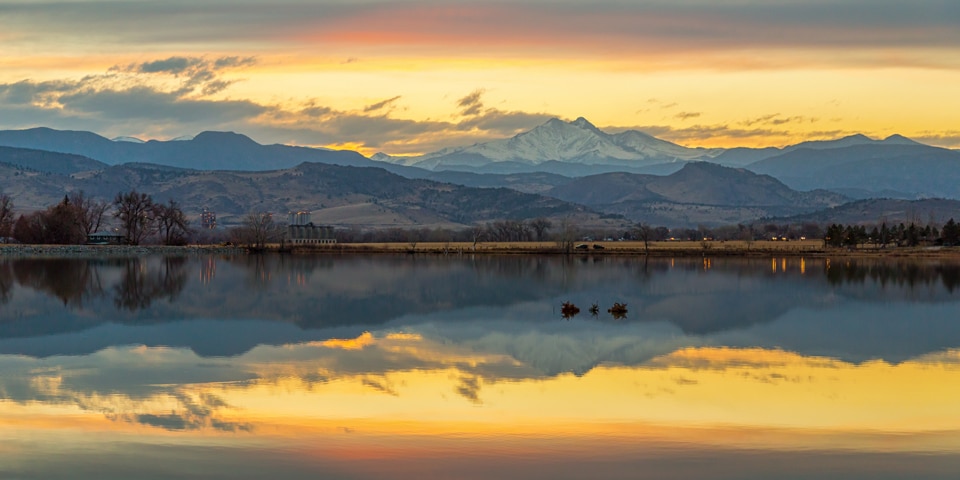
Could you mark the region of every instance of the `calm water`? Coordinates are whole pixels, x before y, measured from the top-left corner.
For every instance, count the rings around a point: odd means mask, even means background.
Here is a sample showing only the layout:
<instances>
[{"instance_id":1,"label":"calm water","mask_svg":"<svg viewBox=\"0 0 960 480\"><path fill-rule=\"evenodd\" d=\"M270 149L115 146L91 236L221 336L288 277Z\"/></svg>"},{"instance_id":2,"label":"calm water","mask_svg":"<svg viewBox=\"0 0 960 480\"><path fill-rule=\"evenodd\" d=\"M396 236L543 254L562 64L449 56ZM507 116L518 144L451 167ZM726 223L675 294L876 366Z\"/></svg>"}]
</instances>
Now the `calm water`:
<instances>
[{"instance_id":1,"label":"calm water","mask_svg":"<svg viewBox=\"0 0 960 480\"><path fill-rule=\"evenodd\" d=\"M578 259L519 257L222 257L213 256L94 260L0 259L0 479L206 478L482 479L499 478L956 478L960 459L960 264L931 261L788 259ZM567 300L580 307L580 314L564 319L560 305ZM606 311L615 302L628 304L625 319Z\"/></svg>"}]
</instances>

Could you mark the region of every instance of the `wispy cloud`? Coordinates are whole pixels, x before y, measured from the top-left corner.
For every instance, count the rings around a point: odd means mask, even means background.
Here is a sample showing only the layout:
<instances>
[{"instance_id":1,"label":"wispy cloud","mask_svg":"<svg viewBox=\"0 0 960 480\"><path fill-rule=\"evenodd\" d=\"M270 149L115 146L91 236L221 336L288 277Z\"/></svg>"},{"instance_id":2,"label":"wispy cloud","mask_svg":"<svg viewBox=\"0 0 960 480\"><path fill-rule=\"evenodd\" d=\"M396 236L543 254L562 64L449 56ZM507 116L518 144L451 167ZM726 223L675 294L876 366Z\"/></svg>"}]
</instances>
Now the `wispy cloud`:
<instances>
[{"instance_id":1,"label":"wispy cloud","mask_svg":"<svg viewBox=\"0 0 960 480\"><path fill-rule=\"evenodd\" d=\"M401 98L401 96L397 96L369 105L363 108L363 112L370 112L382 110L386 107L391 106L395 102Z\"/></svg>"},{"instance_id":2,"label":"wispy cloud","mask_svg":"<svg viewBox=\"0 0 960 480\"><path fill-rule=\"evenodd\" d=\"M681 112L677 114L674 117L680 120L686 120L699 117L703 114L700 112Z\"/></svg>"}]
</instances>

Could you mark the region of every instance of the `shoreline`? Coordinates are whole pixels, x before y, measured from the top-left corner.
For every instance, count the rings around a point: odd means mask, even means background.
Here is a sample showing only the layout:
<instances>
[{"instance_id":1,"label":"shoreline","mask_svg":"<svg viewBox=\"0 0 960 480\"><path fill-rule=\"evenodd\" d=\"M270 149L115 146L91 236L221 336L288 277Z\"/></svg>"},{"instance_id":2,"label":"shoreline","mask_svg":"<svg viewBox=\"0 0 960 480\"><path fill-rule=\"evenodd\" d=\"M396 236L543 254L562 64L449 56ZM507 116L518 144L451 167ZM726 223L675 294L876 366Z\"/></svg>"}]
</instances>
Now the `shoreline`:
<instances>
[{"instance_id":1,"label":"shoreline","mask_svg":"<svg viewBox=\"0 0 960 480\"><path fill-rule=\"evenodd\" d=\"M382 254L450 255L567 255L575 257L596 256L673 257L742 257L746 258L799 257L952 258L960 259L960 247L874 247L853 249L839 248L824 248L822 241L809 240L792 242L764 241L747 242L737 241L679 242L651 242L646 250L642 242L601 241L577 243L587 247L566 252L554 242L484 242L475 244L468 242L369 243L332 244L287 246L283 248L278 244L269 245L256 253L245 247L216 245L162 246L156 245L133 246L111 245L0 245L0 258L51 257L130 257L150 255L269 254L318 255Z\"/></svg>"}]
</instances>

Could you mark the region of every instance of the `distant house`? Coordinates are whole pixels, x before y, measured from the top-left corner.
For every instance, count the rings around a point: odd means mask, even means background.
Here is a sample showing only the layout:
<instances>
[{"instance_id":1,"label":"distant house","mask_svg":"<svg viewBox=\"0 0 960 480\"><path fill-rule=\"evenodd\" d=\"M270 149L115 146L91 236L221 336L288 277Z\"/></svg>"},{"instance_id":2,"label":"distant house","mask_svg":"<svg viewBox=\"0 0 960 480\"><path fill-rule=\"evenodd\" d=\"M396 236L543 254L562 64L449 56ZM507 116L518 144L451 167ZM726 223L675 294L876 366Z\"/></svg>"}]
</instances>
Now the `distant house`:
<instances>
[{"instance_id":1,"label":"distant house","mask_svg":"<svg viewBox=\"0 0 960 480\"><path fill-rule=\"evenodd\" d=\"M92 233L87 236L87 245L119 245L123 243L124 237L121 233L109 232L100 232Z\"/></svg>"}]
</instances>

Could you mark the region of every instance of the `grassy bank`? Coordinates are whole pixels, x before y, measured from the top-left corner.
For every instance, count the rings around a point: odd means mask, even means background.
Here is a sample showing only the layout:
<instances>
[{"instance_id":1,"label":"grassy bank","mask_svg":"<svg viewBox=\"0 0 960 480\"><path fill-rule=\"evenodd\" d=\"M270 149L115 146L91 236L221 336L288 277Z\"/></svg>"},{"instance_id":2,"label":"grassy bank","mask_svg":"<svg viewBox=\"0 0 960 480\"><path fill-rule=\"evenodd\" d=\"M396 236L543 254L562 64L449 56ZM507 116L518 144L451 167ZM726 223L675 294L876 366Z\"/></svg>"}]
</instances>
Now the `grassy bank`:
<instances>
[{"instance_id":1,"label":"grassy bank","mask_svg":"<svg viewBox=\"0 0 960 480\"><path fill-rule=\"evenodd\" d=\"M637 241L580 242L576 244L587 248L574 248L569 252L574 255L647 255L661 257L684 256L803 256L811 257L822 256L903 256L960 257L960 247L866 248L851 249L825 248L821 240L806 240L802 241L722 241L688 242L683 241L651 242L647 245ZM306 246L297 247L293 253L372 253L459 254L562 254L566 251L554 242L453 242L413 242L407 243L360 243ZM278 245L270 249L279 249Z\"/></svg>"},{"instance_id":2,"label":"grassy bank","mask_svg":"<svg viewBox=\"0 0 960 480\"><path fill-rule=\"evenodd\" d=\"M960 247L864 248L852 249L842 248L825 248L821 240L799 241L722 241L688 242L681 241L651 242L647 245L637 241L583 242L574 245L587 247L573 248L569 253L573 255L604 255L673 257L682 256L755 256L759 257L780 256L827 257L848 256L907 257L960 257ZM279 244L268 245L264 253L321 254L421 254L444 255L475 254L528 254L559 255L566 252L555 242L427 242L411 243L364 243L309 245L282 248ZM87 256L91 257L112 256L132 256L154 254L185 255L220 254L241 254L249 252L245 247L209 245L195 245L178 247L162 246L42 245L0 245L0 256Z\"/></svg>"}]
</instances>

